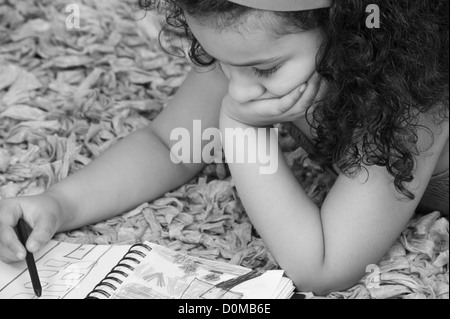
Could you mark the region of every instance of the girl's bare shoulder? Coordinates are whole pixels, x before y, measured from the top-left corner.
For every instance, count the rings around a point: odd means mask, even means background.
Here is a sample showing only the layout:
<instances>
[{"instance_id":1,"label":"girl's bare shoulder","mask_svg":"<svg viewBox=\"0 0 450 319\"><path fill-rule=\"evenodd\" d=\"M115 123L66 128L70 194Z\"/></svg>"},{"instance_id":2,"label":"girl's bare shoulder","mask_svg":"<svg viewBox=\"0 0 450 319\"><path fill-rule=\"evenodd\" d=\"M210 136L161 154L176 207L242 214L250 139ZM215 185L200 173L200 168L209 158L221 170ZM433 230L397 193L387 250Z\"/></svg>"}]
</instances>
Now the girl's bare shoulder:
<instances>
[{"instance_id":1,"label":"girl's bare shoulder","mask_svg":"<svg viewBox=\"0 0 450 319\"><path fill-rule=\"evenodd\" d=\"M218 71L211 68L207 70L201 70L193 68L188 74L181 86L162 111L152 123L152 128L168 145L174 143L170 141L170 135L174 128L184 128L190 131L193 131L193 120L201 120L202 127L218 127L219 115L222 102L228 88L226 78Z\"/></svg>"},{"instance_id":2,"label":"girl's bare shoulder","mask_svg":"<svg viewBox=\"0 0 450 319\"><path fill-rule=\"evenodd\" d=\"M422 116L420 119L420 123L423 127L418 129L418 150L423 152L426 156L434 154L439 154L433 173L433 175L441 173L449 169L449 119L438 121L430 116Z\"/></svg>"}]
</instances>

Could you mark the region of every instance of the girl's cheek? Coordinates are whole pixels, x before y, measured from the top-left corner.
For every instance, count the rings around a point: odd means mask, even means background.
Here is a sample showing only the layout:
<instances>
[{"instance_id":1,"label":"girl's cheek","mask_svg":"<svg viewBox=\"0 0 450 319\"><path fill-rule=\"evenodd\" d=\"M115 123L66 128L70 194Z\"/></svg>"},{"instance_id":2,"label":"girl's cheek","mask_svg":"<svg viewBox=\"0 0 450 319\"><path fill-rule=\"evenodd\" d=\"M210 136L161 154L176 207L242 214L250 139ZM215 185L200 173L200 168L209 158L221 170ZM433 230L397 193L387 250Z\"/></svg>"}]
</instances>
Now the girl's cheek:
<instances>
[{"instance_id":1,"label":"girl's cheek","mask_svg":"<svg viewBox=\"0 0 450 319\"><path fill-rule=\"evenodd\" d=\"M284 96L288 94L297 87L301 86L305 81L302 81L304 77L297 74L291 74L291 72L281 72L270 79L266 84L266 90L276 97L280 97Z\"/></svg>"},{"instance_id":2,"label":"girl's cheek","mask_svg":"<svg viewBox=\"0 0 450 319\"><path fill-rule=\"evenodd\" d=\"M313 75L315 71L315 64L311 65L303 63L292 64L287 65L283 66L274 76L267 81L266 86L267 91L271 93L276 96L281 97L286 95L293 91L295 88L299 87L308 81Z\"/></svg>"}]
</instances>

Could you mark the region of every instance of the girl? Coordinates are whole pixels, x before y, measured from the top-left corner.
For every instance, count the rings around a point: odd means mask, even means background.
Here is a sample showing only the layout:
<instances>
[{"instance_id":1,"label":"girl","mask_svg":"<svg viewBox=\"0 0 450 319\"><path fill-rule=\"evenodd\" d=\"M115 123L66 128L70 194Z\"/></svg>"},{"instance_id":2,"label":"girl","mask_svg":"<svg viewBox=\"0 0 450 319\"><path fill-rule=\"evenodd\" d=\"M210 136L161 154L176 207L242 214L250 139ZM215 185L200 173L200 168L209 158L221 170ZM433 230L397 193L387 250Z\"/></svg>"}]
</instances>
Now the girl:
<instances>
[{"instance_id":1,"label":"girl","mask_svg":"<svg viewBox=\"0 0 450 319\"><path fill-rule=\"evenodd\" d=\"M17 239L13 228L21 216L34 228L25 246L34 253L56 233L100 221L131 209L143 202L152 200L192 179L206 164L187 162L178 165L171 161L171 148L177 143L169 137L175 128L192 129L193 120L201 120L203 128L219 128L224 137L230 128L268 133L273 124L284 123L310 144L311 156L334 169L339 176L320 208L313 203L298 183L278 150L271 149L271 156L277 156L278 166L274 174L260 174L261 162L228 163L235 185L249 217L279 264L300 290L322 295L350 287L363 276L368 265L378 262L398 237L416 210L427 212L435 210L448 214L448 1L366 0L165 0L164 5L157 1L142 1L141 5L147 9L157 8L166 12L168 23L185 31L190 43L189 56L198 67L192 71L171 102L149 127L131 134L86 167L37 196L8 199L0 202L0 257L7 262L25 259L25 249ZM366 10L369 5L377 5L380 13L380 27L370 27ZM249 145L267 142L269 135L247 134ZM223 146L226 156L235 150L225 138ZM435 191L446 189L445 195Z\"/></svg>"}]
</instances>

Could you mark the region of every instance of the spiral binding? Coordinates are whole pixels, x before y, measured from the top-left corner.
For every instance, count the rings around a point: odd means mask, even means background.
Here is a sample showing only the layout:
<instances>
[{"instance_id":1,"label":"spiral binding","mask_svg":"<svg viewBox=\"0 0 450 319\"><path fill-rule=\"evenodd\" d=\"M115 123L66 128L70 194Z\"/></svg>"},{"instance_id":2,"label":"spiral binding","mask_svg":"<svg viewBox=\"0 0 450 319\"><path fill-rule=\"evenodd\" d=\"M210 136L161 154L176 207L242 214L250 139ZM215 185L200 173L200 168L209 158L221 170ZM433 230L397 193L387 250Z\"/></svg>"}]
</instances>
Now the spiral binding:
<instances>
[{"instance_id":1,"label":"spiral binding","mask_svg":"<svg viewBox=\"0 0 450 319\"><path fill-rule=\"evenodd\" d=\"M113 290L113 291L117 290L117 286L108 281L114 281L120 285L123 281L117 277L127 278L130 272L134 271L136 265L140 264L141 260L130 255L137 255L143 258L147 255L137 248L143 248L150 252L152 248L144 243L140 243L132 246L122 258L109 272L93 289L84 299L101 299L93 295L98 294L102 295L107 298L111 298L111 294L103 288L107 287ZM130 270L126 272L117 268L122 267ZM134 266L124 262L129 261L135 264ZM114 274L119 275L114 277Z\"/></svg>"}]
</instances>

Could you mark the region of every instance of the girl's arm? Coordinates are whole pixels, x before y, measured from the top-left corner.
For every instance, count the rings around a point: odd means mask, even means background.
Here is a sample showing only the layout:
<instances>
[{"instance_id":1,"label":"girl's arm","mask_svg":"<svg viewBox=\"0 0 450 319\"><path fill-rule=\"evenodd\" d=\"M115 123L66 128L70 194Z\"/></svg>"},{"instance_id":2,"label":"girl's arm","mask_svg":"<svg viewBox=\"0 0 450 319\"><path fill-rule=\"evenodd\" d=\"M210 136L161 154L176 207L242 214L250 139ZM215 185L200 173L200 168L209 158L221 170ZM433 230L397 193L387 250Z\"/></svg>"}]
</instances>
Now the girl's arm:
<instances>
[{"instance_id":1,"label":"girl's arm","mask_svg":"<svg viewBox=\"0 0 450 319\"><path fill-rule=\"evenodd\" d=\"M298 183L283 157L278 146L278 168L274 174L260 174L260 168L268 165L261 163L228 163L233 179L241 199L252 222L266 244L280 265L294 282L299 290L312 291L320 295L347 288L363 277L367 266L378 262L399 236L411 217L426 188L443 147L448 139L448 121L442 131L435 132L435 142L427 154L416 158L417 164L414 181L408 187L417 195L413 201L402 201L397 198L401 196L392 185L392 178L385 168L374 166L366 167L369 177L364 169L356 178L350 179L341 173L325 200L320 210L310 199ZM226 134L226 128L240 128L254 130L258 128L238 122L222 112L220 123L222 134ZM419 138L426 144L425 140L428 135L424 134ZM225 154L231 151L225 142ZM257 138L247 143L258 143Z\"/></svg>"},{"instance_id":2,"label":"girl's arm","mask_svg":"<svg viewBox=\"0 0 450 319\"><path fill-rule=\"evenodd\" d=\"M179 186L191 179L204 167L204 163L198 164L174 164L170 157L170 149L177 141L170 141L170 134L174 128L185 128L192 134L194 119L201 120L203 128L212 127L218 127L219 110L226 86L222 83L223 79L214 72L197 73L192 71L171 101L152 123L147 127L131 134L106 151L84 168L51 187L46 193L58 199L64 209L63 221L59 231L72 229L106 219L131 209L146 201L150 201ZM209 142L203 140L203 145Z\"/></svg>"}]
</instances>

